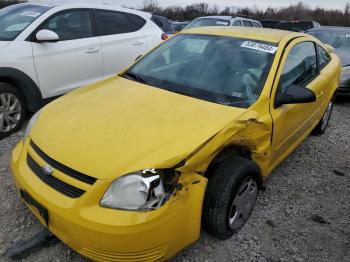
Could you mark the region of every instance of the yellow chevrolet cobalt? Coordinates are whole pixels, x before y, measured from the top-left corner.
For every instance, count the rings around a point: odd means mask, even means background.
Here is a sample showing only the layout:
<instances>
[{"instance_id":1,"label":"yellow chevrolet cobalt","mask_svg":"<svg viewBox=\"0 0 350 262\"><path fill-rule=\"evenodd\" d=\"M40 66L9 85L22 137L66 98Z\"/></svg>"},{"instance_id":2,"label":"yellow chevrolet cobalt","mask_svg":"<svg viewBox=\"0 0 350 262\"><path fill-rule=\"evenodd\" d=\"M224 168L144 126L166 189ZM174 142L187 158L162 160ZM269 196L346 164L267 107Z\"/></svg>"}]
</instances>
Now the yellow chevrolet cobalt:
<instances>
[{"instance_id":1,"label":"yellow chevrolet cobalt","mask_svg":"<svg viewBox=\"0 0 350 262\"><path fill-rule=\"evenodd\" d=\"M330 48L311 36L284 31L259 29L204 27L185 31L167 41L140 59L132 66L117 76L75 91L47 105L30 120L23 139L13 151L12 168L19 194L28 207L47 228L66 244L84 256L97 261L161 261L169 259L182 249L198 240L201 227L218 239L227 239L244 226L249 217L261 186L273 169L284 159L311 133L318 135L324 134L330 118L341 72L340 61Z\"/></svg>"}]
</instances>

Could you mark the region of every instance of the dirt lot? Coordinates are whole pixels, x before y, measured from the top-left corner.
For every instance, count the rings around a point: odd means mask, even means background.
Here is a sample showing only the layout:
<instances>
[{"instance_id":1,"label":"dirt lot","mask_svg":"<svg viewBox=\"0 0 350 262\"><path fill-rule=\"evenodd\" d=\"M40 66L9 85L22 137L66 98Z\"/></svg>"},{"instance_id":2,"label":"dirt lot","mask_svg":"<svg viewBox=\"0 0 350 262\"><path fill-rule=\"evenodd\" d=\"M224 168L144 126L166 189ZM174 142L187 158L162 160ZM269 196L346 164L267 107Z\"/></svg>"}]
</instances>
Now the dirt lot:
<instances>
[{"instance_id":1,"label":"dirt lot","mask_svg":"<svg viewBox=\"0 0 350 262\"><path fill-rule=\"evenodd\" d=\"M173 261L300 261L350 261L350 103L344 100L338 103L334 109L332 121L325 135L318 137L310 137L279 167L274 171L266 185L266 190L260 193L256 206L249 221L241 231L232 238L226 241L217 241L203 231L199 242L178 254ZM16 241L29 238L37 232L41 230L41 226L21 202L13 184L9 167L11 149L21 136L20 132L0 142L0 261L8 261L5 251ZM24 261L87 261L61 243L47 248L43 248L27 257Z\"/></svg>"}]
</instances>

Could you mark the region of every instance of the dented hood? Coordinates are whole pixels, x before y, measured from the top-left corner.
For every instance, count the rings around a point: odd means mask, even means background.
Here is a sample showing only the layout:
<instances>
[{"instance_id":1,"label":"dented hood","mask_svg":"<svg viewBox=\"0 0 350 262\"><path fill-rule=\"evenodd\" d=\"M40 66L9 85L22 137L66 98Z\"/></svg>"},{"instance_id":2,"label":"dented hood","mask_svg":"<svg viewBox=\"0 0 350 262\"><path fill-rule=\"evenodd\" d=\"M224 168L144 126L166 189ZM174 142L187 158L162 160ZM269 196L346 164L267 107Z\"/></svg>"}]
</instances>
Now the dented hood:
<instances>
[{"instance_id":1,"label":"dented hood","mask_svg":"<svg viewBox=\"0 0 350 262\"><path fill-rule=\"evenodd\" d=\"M30 137L44 152L57 161L86 174L101 179L112 179L130 172L146 168L168 168L177 164L223 129L227 125L241 115L246 110L221 105L177 94L118 77L110 79L76 91L55 101L44 108L31 132Z\"/></svg>"}]
</instances>

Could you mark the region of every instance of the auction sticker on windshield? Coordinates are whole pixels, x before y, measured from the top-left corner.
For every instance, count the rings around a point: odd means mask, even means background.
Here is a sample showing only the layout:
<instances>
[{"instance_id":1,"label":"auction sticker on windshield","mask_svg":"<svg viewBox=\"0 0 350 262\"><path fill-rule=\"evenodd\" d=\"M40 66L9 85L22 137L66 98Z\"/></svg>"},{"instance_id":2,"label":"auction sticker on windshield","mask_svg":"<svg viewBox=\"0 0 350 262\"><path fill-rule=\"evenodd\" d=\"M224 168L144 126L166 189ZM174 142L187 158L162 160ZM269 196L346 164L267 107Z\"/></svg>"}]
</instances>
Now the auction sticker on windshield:
<instances>
[{"instance_id":1,"label":"auction sticker on windshield","mask_svg":"<svg viewBox=\"0 0 350 262\"><path fill-rule=\"evenodd\" d=\"M277 51L278 48L274 46L269 45L256 42L249 41L245 41L241 46L242 47L256 50L273 54Z\"/></svg>"},{"instance_id":2,"label":"auction sticker on windshield","mask_svg":"<svg viewBox=\"0 0 350 262\"><path fill-rule=\"evenodd\" d=\"M23 12L19 15L24 16L33 17L35 18L39 16L40 14L41 13L30 11L25 11Z\"/></svg>"}]
</instances>

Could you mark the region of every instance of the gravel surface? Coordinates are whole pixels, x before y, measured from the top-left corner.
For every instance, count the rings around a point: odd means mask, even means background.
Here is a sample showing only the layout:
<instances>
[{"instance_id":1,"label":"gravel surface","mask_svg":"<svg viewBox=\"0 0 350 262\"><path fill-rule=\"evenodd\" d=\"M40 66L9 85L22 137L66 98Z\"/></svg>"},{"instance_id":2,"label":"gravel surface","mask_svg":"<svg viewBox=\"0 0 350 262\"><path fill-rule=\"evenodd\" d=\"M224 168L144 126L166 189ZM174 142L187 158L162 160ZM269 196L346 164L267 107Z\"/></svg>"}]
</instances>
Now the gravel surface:
<instances>
[{"instance_id":1,"label":"gravel surface","mask_svg":"<svg viewBox=\"0 0 350 262\"><path fill-rule=\"evenodd\" d=\"M293 261L297 262L308 261L350 261L350 128L350 102L342 101L335 106L331 123L325 135L318 137L310 137L289 157L275 170L266 184L266 190L260 193L257 203L250 219L241 231L228 240L219 241L202 231L201 240L178 254L172 261ZM9 261L4 252L16 241L29 238L42 229L39 223L20 201L12 181L9 165L11 150L21 136L22 131L10 137L0 141L0 261ZM87 261L61 243L52 246L44 248L32 254L22 261Z\"/></svg>"}]
</instances>

